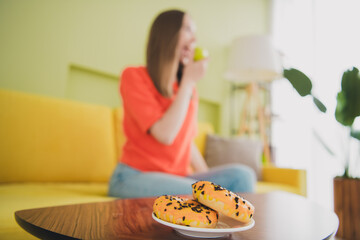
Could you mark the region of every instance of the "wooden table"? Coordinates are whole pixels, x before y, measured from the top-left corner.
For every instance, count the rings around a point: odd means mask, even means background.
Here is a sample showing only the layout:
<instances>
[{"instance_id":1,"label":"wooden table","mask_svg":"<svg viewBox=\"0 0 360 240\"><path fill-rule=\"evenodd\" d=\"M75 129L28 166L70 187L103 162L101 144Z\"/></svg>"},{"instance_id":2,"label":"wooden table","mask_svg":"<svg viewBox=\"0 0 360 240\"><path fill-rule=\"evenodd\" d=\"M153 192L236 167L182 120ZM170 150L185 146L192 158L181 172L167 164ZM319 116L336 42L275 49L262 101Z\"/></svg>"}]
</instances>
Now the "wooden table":
<instances>
[{"instance_id":1,"label":"wooden table","mask_svg":"<svg viewBox=\"0 0 360 240\"><path fill-rule=\"evenodd\" d=\"M142 199L122 199L106 202L70 205L17 211L15 215L16 220L21 227L30 233L42 239L139 239L184 239L184 237L176 233L173 229L160 224L154 221L151 216L152 212L152 205L155 198L144 198ZM331 239L337 231L338 221L337 215L300 196L283 192L275 192L266 194L241 194L255 206L254 219L256 223L252 229L246 231L231 234L226 239L258 240L307 239Z\"/></svg>"}]
</instances>

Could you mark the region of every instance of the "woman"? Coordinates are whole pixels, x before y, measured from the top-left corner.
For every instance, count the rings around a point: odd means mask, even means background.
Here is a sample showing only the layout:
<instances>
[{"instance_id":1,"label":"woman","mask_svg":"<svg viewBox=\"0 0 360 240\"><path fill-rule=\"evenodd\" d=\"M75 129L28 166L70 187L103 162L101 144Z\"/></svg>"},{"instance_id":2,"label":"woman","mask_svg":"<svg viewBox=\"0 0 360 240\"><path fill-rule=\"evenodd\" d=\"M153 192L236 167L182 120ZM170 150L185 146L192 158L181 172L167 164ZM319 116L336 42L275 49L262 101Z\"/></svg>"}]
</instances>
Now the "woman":
<instances>
[{"instance_id":1,"label":"woman","mask_svg":"<svg viewBox=\"0 0 360 240\"><path fill-rule=\"evenodd\" d=\"M162 13L154 20L150 32L147 47L146 67L130 67L125 69L121 76L120 92L123 100L124 114L123 126L127 139L123 149L123 154L110 180L109 195L124 198L131 198L164 195L191 194L191 184L199 180L208 180L216 183L235 192L253 191L255 179L255 175L252 170L244 166L236 165L226 166L209 170L204 160L193 142L196 132L197 113L198 101L195 85L204 76L207 66L208 59L193 62L193 51L196 43L194 22L188 14L178 10L170 10ZM196 174L189 175L190 164Z\"/></svg>"}]
</instances>

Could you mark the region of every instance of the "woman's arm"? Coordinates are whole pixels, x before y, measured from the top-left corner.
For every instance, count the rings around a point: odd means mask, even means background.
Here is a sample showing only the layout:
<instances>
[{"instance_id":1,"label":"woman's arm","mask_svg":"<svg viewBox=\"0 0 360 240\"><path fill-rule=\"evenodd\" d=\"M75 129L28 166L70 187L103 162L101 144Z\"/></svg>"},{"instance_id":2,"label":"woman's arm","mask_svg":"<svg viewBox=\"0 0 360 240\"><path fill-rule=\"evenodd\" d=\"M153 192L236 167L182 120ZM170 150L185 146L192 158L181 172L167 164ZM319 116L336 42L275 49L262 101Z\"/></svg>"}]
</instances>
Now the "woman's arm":
<instances>
[{"instance_id":1,"label":"woman's arm","mask_svg":"<svg viewBox=\"0 0 360 240\"><path fill-rule=\"evenodd\" d=\"M151 126L150 131L151 135L155 138L160 142L167 145L171 145L175 139L183 123L187 113L193 90L193 84L182 84L173 103L171 105L161 118Z\"/></svg>"},{"instance_id":2,"label":"woman's arm","mask_svg":"<svg viewBox=\"0 0 360 240\"><path fill-rule=\"evenodd\" d=\"M203 157L199 151L197 147L194 143L192 143L191 150L191 165L194 171L198 173L203 172L209 171L208 170L209 168Z\"/></svg>"},{"instance_id":3,"label":"woman's arm","mask_svg":"<svg viewBox=\"0 0 360 240\"><path fill-rule=\"evenodd\" d=\"M155 138L160 142L167 145L171 145L175 139L185 119L193 91L193 89L197 81L203 77L205 73L207 62L207 60L201 60L203 61L191 62L185 66L181 83L176 97L174 101L168 109L160 119L151 126L149 130L151 135Z\"/></svg>"}]
</instances>

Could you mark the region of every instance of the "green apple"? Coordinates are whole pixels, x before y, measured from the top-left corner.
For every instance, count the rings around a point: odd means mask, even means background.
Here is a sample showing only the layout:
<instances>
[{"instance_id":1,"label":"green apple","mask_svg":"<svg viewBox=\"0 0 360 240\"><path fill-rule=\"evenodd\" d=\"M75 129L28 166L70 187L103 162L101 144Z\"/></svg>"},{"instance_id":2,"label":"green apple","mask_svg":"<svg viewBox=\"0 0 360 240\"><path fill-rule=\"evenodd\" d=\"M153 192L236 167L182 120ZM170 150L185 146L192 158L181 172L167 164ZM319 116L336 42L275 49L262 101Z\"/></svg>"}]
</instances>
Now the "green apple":
<instances>
[{"instance_id":1,"label":"green apple","mask_svg":"<svg viewBox=\"0 0 360 240\"><path fill-rule=\"evenodd\" d=\"M208 57L209 55L209 54L208 50L203 48L197 47L194 50L194 61L198 61Z\"/></svg>"}]
</instances>

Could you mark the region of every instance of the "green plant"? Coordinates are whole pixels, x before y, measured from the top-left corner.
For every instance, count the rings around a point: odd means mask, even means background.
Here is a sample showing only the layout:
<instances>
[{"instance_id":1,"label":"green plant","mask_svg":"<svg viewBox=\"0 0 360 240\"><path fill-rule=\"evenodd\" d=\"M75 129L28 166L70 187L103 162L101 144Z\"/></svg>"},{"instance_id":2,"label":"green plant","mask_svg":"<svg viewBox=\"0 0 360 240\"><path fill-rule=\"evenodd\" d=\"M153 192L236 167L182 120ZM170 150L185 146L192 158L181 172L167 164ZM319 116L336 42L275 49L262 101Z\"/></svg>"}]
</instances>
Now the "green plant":
<instances>
[{"instance_id":1,"label":"green plant","mask_svg":"<svg viewBox=\"0 0 360 240\"><path fill-rule=\"evenodd\" d=\"M337 95L337 104L335 112L335 118L338 122L349 130L349 137L355 138L360 141L360 131L356 131L353 127L354 121L360 114L360 76L359 71L356 67L352 67L354 68L345 71L342 76L341 85L341 89ZM312 84L310 78L305 75L304 73L296 69L293 68L289 69L284 69L283 75L292 85L299 94L302 96L312 95L314 103L320 111L325 113L327 110L324 104L320 100L313 96L312 91ZM347 159L344 168L344 173L343 177L349 178L349 159Z\"/></svg>"}]
</instances>

